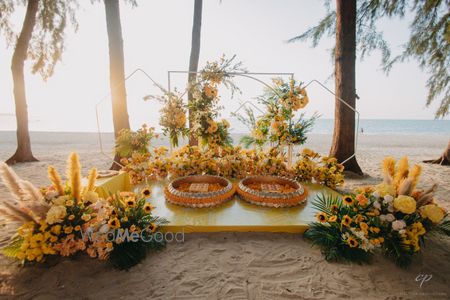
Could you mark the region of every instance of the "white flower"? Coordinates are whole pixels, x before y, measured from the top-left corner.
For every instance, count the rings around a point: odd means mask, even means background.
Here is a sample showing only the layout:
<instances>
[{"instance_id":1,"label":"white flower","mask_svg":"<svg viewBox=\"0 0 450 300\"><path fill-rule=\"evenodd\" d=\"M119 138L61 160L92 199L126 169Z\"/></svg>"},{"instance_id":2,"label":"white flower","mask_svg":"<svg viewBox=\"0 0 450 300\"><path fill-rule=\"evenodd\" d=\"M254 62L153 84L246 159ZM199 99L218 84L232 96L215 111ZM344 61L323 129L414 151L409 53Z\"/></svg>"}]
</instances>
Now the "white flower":
<instances>
[{"instance_id":1,"label":"white flower","mask_svg":"<svg viewBox=\"0 0 450 300\"><path fill-rule=\"evenodd\" d=\"M381 204L377 201L376 200L373 204L373 208L374 206L375 208L380 210L381 208Z\"/></svg>"},{"instance_id":2,"label":"white flower","mask_svg":"<svg viewBox=\"0 0 450 300\"><path fill-rule=\"evenodd\" d=\"M109 227L108 224L105 224L101 226L99 230L99 233L103 234L108 232L109 231Z\"/></svg>"},{"instance_id":3,"label":"white flower","mask_svg":"<svg viewBox=\"0 0 450 300\"><path fill-rule=\"evenodd\" d=\"M387 214L386 217L386 221L391 222L393 222L395 220L395 216L392 214Z\"/></svg>"},{"instance_id":4,"label":"white flower","mask_svg":"<svg viewBox=\"0 0 450 300\"><path fill-rule=\"evenodd\" d=\"M393 196L389 195L385 195L384 198L385 203L390 203L394 200Z\"/></svg>"},{"instance_id":5,"label":"white flower","mask_svg":"<svg viewBox=\"0 0 450 300\"><path fill-rule=\"evenodd\" d=\"M400 230L399 229L399 234L405 234L406 232L406 230L404 229Z\"/></svg>"},{"instance_id":6,"label":"white flower","mask_svg":"<svg viewBox=\"0 0 450 300\"><path fill-rule=\"evenodd\" d=\"M379 218L382 222L386 221L386 215L383 215L383 214L379 216Z\"/></svg>"},{"instance_id":7,"label":"white flower","mask_svg":"<svg viewBox=\"0 0 450 300\"><path fill-rule=\"evenodd\" d=\"M379 198L380 197L380 193L377 191L373 192L372 194L375 198Z\"/></svg>"},{"instance_id":8,"label":"white flower","mask_svg":"<svg viewBox=\"0 0 450 300\"><path fill-rule=\"evenodd\" d=\"M392 223L392 229L396 231L398 231L406 227L406 223L402 220L397 220L393 222Z\"/></svg>"},{"instance_id":9,"label":"white flower","mask_svg":"<svg viewBox=\"0 0 450 300\"><path fill-rule=\"evenodd\" d=\"M47 213L46 218L46 222L51 225L51 224L58 223L62 222L67 213L66 211L66 207L61 205L57 205L50 207L50 208Z\"/></svg>"},{"instance_id":10,"label":"white flower","mask_svg":"<svg viewBox=\"0 0 450 300\"><path fill-rule=\"evenodd\" d=\"M389 204L389 205L387 209L388 211L392 213L393 211L394 213L394 209L393 204Z\"/></svg>"}]
</instances>

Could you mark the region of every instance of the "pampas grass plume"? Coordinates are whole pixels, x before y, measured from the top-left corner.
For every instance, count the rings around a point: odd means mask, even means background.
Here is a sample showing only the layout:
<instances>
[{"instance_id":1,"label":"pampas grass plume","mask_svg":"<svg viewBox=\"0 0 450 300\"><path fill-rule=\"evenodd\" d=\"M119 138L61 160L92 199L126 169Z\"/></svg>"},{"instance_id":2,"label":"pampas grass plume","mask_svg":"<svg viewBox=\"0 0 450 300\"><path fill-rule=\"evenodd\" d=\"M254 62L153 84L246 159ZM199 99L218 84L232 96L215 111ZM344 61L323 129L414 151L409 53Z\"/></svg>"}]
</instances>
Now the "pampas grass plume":
<instances>
[{"instance_id":1,"label":"pampas grass plume","mask_svg":"<svg viewBox=\"0 0 450 300\"><path fill-rule=\"evenodd\" d=\"M62 181L57 171L53 166L49 166L48 169L48 174L49 178L53 185L56 189L60 196L64 195L64 187L62 183Z\"/></svg>"},{"instance_id":2,"label":"pampas grass plume","mask_svg":"<svg viewBox=\"0 0 450 300\"><path fill-rule=\"evenodd\" d=\"M68 164L68 168L67 173L70 184L72 194L73 198L77 200L81 200L80 195L81 197L81 166L80 166L78 154L74 152L72 152L69 157Z\"/></svg>"}]
</instances>

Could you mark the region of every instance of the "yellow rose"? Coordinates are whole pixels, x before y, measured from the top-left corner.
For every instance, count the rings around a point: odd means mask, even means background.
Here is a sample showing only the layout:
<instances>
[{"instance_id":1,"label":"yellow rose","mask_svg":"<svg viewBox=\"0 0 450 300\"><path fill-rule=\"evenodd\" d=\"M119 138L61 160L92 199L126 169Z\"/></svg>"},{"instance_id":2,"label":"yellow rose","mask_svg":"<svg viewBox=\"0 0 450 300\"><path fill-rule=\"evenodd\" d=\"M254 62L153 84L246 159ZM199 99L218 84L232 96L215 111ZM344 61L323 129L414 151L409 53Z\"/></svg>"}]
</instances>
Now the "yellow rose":
<instances>
[{"instance_id":1,"label":"yellow rose","mask_svg":"<svg viewBox=\"0 0 450 300\"><path fill-rule=\"evenodd\" d=\"M438 223L443 219L444 215L444 213L442 209L436 205L432 204L428 204L420 208L420 212L421 216L429 219L434 223Z\"/></svg>"},{"instance_id":2,"label":"yellow rose","mask_svg":"<svg viewBox=\"0 0 450 300\"><path fill-rule=\"evenodd\" d=\"M394 186L386 184L387 183L381 183L375 187L375 190L379 193L380 197L383 197L387 195L395 196L396 195L396 191Z\"/></svg>"},{"instance_id":3,"label":"yellow rose","mask_svg":"<svg viewBox=\"0 0 450 300\"><path fill-rule=\"evenodd\" d=\"M406 214L411 214L415 212L416 210L416 203L415 199L409 196L403 195L401 195L394 199L394 208L399 211Z\"/></svg>"}]
</instances>

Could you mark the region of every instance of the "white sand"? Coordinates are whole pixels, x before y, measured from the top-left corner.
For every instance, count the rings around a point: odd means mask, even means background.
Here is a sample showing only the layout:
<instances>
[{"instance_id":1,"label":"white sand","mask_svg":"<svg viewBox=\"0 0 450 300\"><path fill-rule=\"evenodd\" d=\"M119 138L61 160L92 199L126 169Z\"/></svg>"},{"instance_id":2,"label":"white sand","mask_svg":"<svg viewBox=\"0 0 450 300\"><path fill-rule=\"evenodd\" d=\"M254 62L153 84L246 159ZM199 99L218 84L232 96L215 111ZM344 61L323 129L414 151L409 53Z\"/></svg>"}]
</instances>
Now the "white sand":
<instances>
[{"instance_id":1,"label":"white sand","mask_svg":"<svg viewBox=\"0 0 450 300\"><path fill-rule=\"evenodd\" d=\"M122 298L245 299L331 299L342 298L367 299L450 299L450 239L443 238L438 242L429 240L422 254L418 256L409 270L400 269L378 254L371 266L329 263L322 258L321 253L299 235L259 233L212 233L210 234L187 234L184 243L172 243L164 250L150 255L145 261L128 272L115 270L109 265L83 256L35 267L19 268L16 263L1 257L0 294L7 298L15 295L24 298L42 299L79 298L87 299ZM110 163L98 150L96 134L52 133L32 133L33 154L41 161L36 163L20 164L14 167L19 175L37 185L47 184L46 169L49 164L55 164L63 173L68 153L76 150L80 155L84 173L91 167L108 168ZM364 178L347 179L345 188L379 182L379 163L385 155L397 157L407 154L413 163L439 156L448 142L448 136L438 135L417 136L397 135L364 135L359 138L358 161L368 176ZM441 204L450 210L450 167L421 164L425 168L422 183L426 186L436 181L439 185L437 195ZM0 160L4 160L15 151L15 137L13 133L0 132ZM326 154L332 138L325 135L312 135L307 146ZM419 274L430 274L434 276L420 288L416 279ZM111 135L105 135L105 149L111 149ZM0 184L0 197L9 197L4 186Z\"/></svg>"}]
</instances>

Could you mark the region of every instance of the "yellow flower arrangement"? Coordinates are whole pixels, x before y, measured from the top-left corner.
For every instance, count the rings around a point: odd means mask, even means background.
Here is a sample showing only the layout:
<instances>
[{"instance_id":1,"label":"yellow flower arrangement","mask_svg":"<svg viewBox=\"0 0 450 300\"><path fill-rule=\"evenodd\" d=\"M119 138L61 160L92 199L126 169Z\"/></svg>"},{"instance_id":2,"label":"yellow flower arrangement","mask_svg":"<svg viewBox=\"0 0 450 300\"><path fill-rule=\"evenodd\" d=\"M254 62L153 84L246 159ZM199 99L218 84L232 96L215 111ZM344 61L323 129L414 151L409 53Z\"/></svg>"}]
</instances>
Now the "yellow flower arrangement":
<instances>
[{"instance_id":1,"label":"yellow flower arrangement","mask_svg":"<svg viewBox=\"0 0 450 300\"><path fill-rule=\"evenodd\" d=\"M417 189L419 177L421 173L421 167L417 165L410 167L406 157L401 158L397 164L392 157L388 157L382 162L383 182L373 187L365 187L357 189L356 194L346 195L341 198L319 196L313 204L323 216L323 222L313 223L305 234L307 238L311 239L315 244L319 245L327 260L334 260L343 259L361 262L369 262L375 248L380 248L385 255L393 259L400 267L407 267L412 261L414 254L420 250L426 234L436 228L441 232L448 234L448 221L445 210L437 205L433 193L436 187L434 186L426 190ZM349 247L342 247L343 243Z\"/></svg>"}]
</instances>

